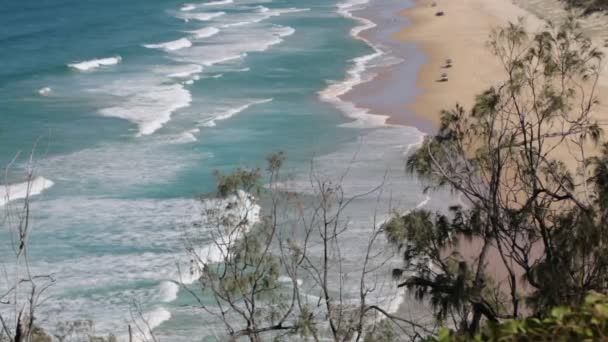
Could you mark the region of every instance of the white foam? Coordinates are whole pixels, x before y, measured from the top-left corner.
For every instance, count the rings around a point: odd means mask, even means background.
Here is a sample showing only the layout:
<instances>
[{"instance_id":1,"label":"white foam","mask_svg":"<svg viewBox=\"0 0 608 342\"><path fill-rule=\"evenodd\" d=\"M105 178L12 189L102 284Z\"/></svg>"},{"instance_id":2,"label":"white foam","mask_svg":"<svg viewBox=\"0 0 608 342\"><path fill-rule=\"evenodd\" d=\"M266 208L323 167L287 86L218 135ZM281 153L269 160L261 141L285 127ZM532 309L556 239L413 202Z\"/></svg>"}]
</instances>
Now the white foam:
<instances>
[{"instance_id":1,"label":"white foam","mask_svg":"<svg viewBox=\"0 0 608 342\"><path fill-rule=\"evenodd\" d=\"M254 196L243 191L239 190L235 195L231 195L224 199L211 199L203 202L203 211L220 212L221 217L204 217L209 221L202 224L216 230L213 242L196 250L196 259L203 264L194 268L199 268L207 264L221 262L228 258L230 247L244 235L254 225L260 221L260 216L261 208L256 202ZM225 226L217 227L217 222L228 222Z\"/></svg>"},{"instance_id":2,"label":"white foam","mask_svg":"<svg viewBox=\"0 0 608 342\"><path fill-rule=\"evenodd\" d=\"M50 180L40 176L32 179L31 181L6 185L0 185L0 206L4 206L6 204L11 201L28 198L32 196L40 195L43 191L53 186L55 184Z\"/></svg>"},{"instance_id":3,"label":"white foam","mask_svg":"<svg viewBox=\"0 0 608 342\"><path fill-rule=\"evenodd\" d=\"M184 4L180 9L180 11L191 11L197 8L196 7L194 4Z\"/></svg>"},{"instance_id":4,"label":"white foam","mask_svg":"<svg viewBox=\"0 0 608 342\"><path fill-rule=\"evenodd\" d=\"M160 307L153 310L142 314L142 318L135 318L135 325L143 331L134 331L133 336L134 341L141 342L145 342L153 340L150 330L152 330L171 318L171 313L164 308Z\"/></svg>"},{"instance_id":5,"label":"white foam","mask_svg":"<svg viewBox=\"0 0 608 342\"><path fill-rule=\"evenodd\" d=\"M194 34L195 37L200 39L204 38L208 38L213 36L219 33L220 31L218 28L214 27L207 27L197 30L193 31L189 31Z\"/></svg>"},{"instance_id":6,"label":"white foam","mask_svg":"<svg viewBox=\"0 0 608 342\"><path fill-rule=\"evenodd\" d=\"M221 11L219 12L209 12L189 13L191 12L186 13L182 13L178 15L178 18L180 18L186 21L190 20L205 21L209 21L216 18L220 17L226 14L226 13Z\"/></svg>"},{"instance_id":7,"label":"white foam","mask_svg":"<svg viewBox=\"0 0 608 342\"><path fill-rule=\"evenodd\" d=\"M189 39L185 38L181 38L176 40L157 44L144 44L143 46L147 48L156 49L161 49L167 51L174 51L190 47L192 46L192 42Z\"/></svg>"},{"instance_id":8,"label":"white foam","mask_svg":"<svg viewBox=\"0 0 608 342\"><path fill-rule=\"evenodd\" d=\"M180 133L176 138L172 139L172 143L183 144L190 143L198 141L195 135L195 134L200 132L200 129L196 128Z\"/></svg>"},{"instance_id":9,"label":"white foam","mask_svg":"<svg viewBox=\"0 0 608 342\"><path fill-rule=\"evenodd\" d=\"M118 82L102 90L97 90L106 92L112 95L124 97L125 99L124 103L120 105L103 109L99 111L100 115L128 120L138 125L138 136L147 135L154 133L170 120L172 113L179 109L189 106L192 100L191 93L180 84L164 85L166 84L146 84L145 81L138 82L137 78L128 81Z\"/></svg>"},{"instance_id":10,"label":"white foam","mask_svg":"<svg viewBox=\"0 0 608 342\"><path fill-rule=\"evenodd\" d=\"M171 281L162 281L159 285L159 296L160 300L167 303L176 300L179 290L179 286L175 283Z\"/></svg>"},{"instance_id":11,"label":"white foam","mask_svg":"<svg viewBox=\"0 0 608 342\"><path fill-rule=\"evenodd\" d=\"M274 99L264 99L262 100L256 100L236 107L230 108L217 112L210 114L211 118L206 120L201 123L201 126L206 127L215 127L217 121L225 120L232 117L237 114L242 112L255 105L267 103L272 101Z\"/></svg>"},{"instance_id":12,"label":"white foam","mask_svg":"<svg viewBox=\"0 0 608 342\"><path fill-rule=\"evenodd\" d=\"M219 6L223 5L232 4L233 2L233 0L220 0L218 1L214 1L206 3L202 6Z\"/></svg>"},{"instance_id":13,"label":"white foam","mask_svg":"<svg viewBox=\"0 0 608 342\"><path fill-rule=\"evenodd\" d=\"M285 14L304 12L310 11L310 8L286 8L270 9L261 5L254 13L245 15L240 17L234 16L232 21L221 26L226 28L243 26L258 23L267 20L267 19Z\"/></svg>"},{"instance_id":14,"label":"white foam","mask_svg":"<svg viewBox=\"0 0 608 342\"><path fill-rule=\"evenodd\" d=\"M42 96L46 96L50 95L50 94L52 90L50 87L44 87L40 89L39 88L38 93Z\"/></svg>"},{"instance_id":15,"label":"white foam","mask_svg":"<svg viewBox=\"0 0 608 342\"><path fill-rule=\"evenodd\" d=\"M107 66L119 64L123 59L119 56L114 56L116 57L111 57L91 60L68 64L69 67L82 71L87 71L92 70L98 68L102 66Z\"/></svg>"},{"instance_id":16,"label":"white foam","mask_svg":"<svg viewBox=\"0 0 608 342\"><path fill-rule=\"evenodd\" d=\"M366 73L372 62L386 55L382 50L360 36L361 32L373 28L377 25L368 19L358 17L353 15L352 12L364 8L365 5L369 3L369 0L352 0L337 5L339 14L347 18L355 20L362 24L352 29L350 33L353 38L363 41L375 50L373 53L368 55L359 57L352 60L352 66L347 72L347 77L343 81L334 83L319 93L321 100L331 103L348 117L354 119L353 122L343 125L348 127L369 128L380 127L385 126L389 116L370 113L369 109L357 107L355 104L340 98L358 85L372 80L376 75Z\"/></svg>"},{"instance_id":17,"label":"white foam","mask_svg":"<svg viewBox=\"0 0 608 342\"><path fill-rule=\"evenodd\" d=\"M169 74L168 77L173 78L188 78L194 75L196 75L202 72L204 68L200 65L196 64L188 64L190 65L186 65L180 66L172 70L172 73Z\"/></svg>"},{"instance_id":18,"label":"white foam","mask_svg":"<svg viewBox=\"0 0 608 342\"><path fill-rule=\"evenodd\" d=\"M207 46L196 46L184 51L179 51L175 60L182 62L199 64L208 67L217 64L236 61L246 57L248 53L265 51L271 47L284 41L285 37L294 34L295 30L290 27L275 25L270 26L266 25L259 25L248 30L232 29L226 29L221 43L215 44L212 49Z\"/></svg>"},{"instance_id":19,"label":"white foam","mask_svg":"<svg viewBox=\"0 0 608 342\"><path fill-rule=\"evenodd\" d=\"M293 284L293 278L286 276L282 275L284 276L279 276L278 280L280 283L289 284ZM296 279L296 284L297 282L298 287L302 286L303 282L301 279Z\"/></svg>"}]
</instances>

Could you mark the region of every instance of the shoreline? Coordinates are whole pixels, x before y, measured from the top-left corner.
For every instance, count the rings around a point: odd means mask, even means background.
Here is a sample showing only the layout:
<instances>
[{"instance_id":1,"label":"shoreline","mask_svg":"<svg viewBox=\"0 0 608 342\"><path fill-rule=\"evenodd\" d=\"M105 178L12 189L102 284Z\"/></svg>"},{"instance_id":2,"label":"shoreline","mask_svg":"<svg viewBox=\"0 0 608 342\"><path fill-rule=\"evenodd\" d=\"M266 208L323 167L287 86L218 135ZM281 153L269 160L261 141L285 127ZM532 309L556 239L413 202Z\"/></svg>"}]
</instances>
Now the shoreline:
<instances>
[{"instance_id":1,"label":"shoreline","mask_svg":"<svg viewBox=\"0 0 608 342\"><path fill-rule=\"evenodd\" d=\"M351 30L351 35L354 39L362 41L372 48L375 53L354 59L355 68L362 78L355 84L350 84L350 88L337 96L341 102L352 104L356 112L363 112L368 115L378 116L383 118L382 122L375 125L376 127L389 126L406 126L414 128L424 134L433 133L436 129L436 124L427 118L414 115L403 109L405 103L414 102L416 97L421 91L416 83L418 71L426 62L424 54L415 43L411 42L404 43L394 38L402 27L411 25L410 20L398 14L416 5L412 0L400 3L383 0L376 0L363 2L360 7L342 8L338 11L342 15L362 24ZM357 116L348 113L347 116L360 120Z\"/></svg>"},{"instance_id":2,"label":"shoreline","mask_svg":"<svg viewBox=\"0 0 608 342\"><path fill-rule=\"evenodd\" d=\"M424 133L433 134L439 127L441 110L452 108L457 103L470 109L477 95L500 80L504 70L485 45L492 28L523 17L539 26L541 22L538 18L527 19L533 15L505 0L490 0L491 4L486 4L486 0L469 0L464 3L428 0L418 0L387 9L381 0L369 3L367 7L356 13L375 25L353 37L364 41L375 49L401 59L400 63L368 68L374 76L368 81L355 85L340 98L359 107L367 108L369 112L387 115L386 126L396 125L413 127ZM426 303L410 300L407 291L396 291L394 301L389 308L390 312L405 317L419 316L428 318L432 311ZM498 263L494 269L496 279L504 279L505 275ZM474 243L466 246L467 251L473 254L482 247ZM438 81L443 73L448 73L448 82ZM448 14L444 16L435 16L440 7ZM453 64L450 69L444 66L447 59L451 59ZM386 46L387 52L376 45ZM437 8L431 4L437 3Z\"/></svg>"},{"instance_id":3,"label":"shoreline","mask_svg":"<svg viewBox=\"0 0 608 342\"><path fill-rule=\"evenodd\" d=\"M543 28L546 19L554 20L566 18L567 14L556 0L537 0L530 4L521 1L497 0L469 0L461 2L452 2L448 0L414 0L414 4L392 14L405 20L387 20L375 21L374 13L380 13L387 10L380 9L379 1L370 3L368 8L358 13L376 23L377 27L361 34L373 44L378 32L395 30L390 38L395 42L389 44L390 52L406 60L403 64L415 65L414 86L406 89L412 91L399 98L400 103L391 102L387 105L368 100L384 91L395 92L400 83L394 79L400 75L401 64L373 69L378 75L372 80L354 87L345 97L349 101L364 106L374 113L388 114L387 126L392 124L412 126L427 133L435 133L440 123L440 114L442 110L453 108L457 103L469 109L473 106L476 96L503 79L506 73L496 57L491 53L486 44L493 29L523 18L525 27L532 33ZM604 53L608 52L608 43L602 47L601 42L608 41L607 35L597 28L608 24L608 17L581 19L584 30ZM494 250L489 260L488 270L500 283L508 276ZM413 313L413 303L407 300L407 293L402 292L397 313L406 316ZM608 110L608 106L600 103L593 117L601 123L606 121L605 114ZM608 94L608 76L605 72L599 80L598 94ZM482 248L474 243L464 246L467 254L475 254ZM443 73L447 74L448 81L439 81ZM447 58L452 60L452 67L446 67ZM422 62L415 59L416 54L423 55ZM557 154L558 158L567 162L563 155ZM440 11L444 13L440 17L435 14Z\"/></svg>"},{"instance_id":4,"label":"shoreline","mask_svg":"<svg viewBox=\"0 0 608 342\"><path fill-rule=\"evenodd\" d=\"M419 132L419 140L406 146L403 156L422 143L425 135L436 130L434 123L427 119L413 116L403 111L404 97L406 102L412 102L420 91L416 86L417 71L425 63L424 56L414 43L404 45L393 37L403 25L409 25L408 19L399 16L400 11L415 5L410 1L398 4L385 0L371 1L367 0L355 1L338 4L338 14L360 23L350 31L351 38L362 41L372 49L372 53L353 59L345 80L330 86L319 93L321 100L331 103L354 121L346 124L345 126L364 128L374 128L407 127ZM398 313L405 316L420 315L425 316L430 312L424 303L408 300L407 293L395 288L389 291L390 303L386 309L390 313ZM425 206L431 199L427 197L414 208ZM382 25L383 21L393 25Z\"/></svg>"},{"instance_id":5,"label":"shoreline","mask_svg":"<svg viewBox=\"0 0 608 342\"><path fill-rule=\"evenodd\" d=\"M533 29L543 25L542 21L529 12L506 0L470 0L462 2L453 2L445 0L416 0L416 6L401 12L400 15L409 18L413 24L409 27L404 27L393 37L402 42L412 42L418 45L427 57L427 62L421 68L418 75L417 85L421 92L412 103L404 105L405 109L412 112L414 116L427 118L437 125L439 124L441 111L452 108L458 103L468 109L472 107L476 95L500 81L504 74L503 68L487 47L486 44L492 29L523 18L528 26ZM447 74L447 81L441 81L442 74ZM452 67L447 66L447 59L452 60ZM443 16L437 16L437 12L443 12Z\"/></svg>"}]
</instances>

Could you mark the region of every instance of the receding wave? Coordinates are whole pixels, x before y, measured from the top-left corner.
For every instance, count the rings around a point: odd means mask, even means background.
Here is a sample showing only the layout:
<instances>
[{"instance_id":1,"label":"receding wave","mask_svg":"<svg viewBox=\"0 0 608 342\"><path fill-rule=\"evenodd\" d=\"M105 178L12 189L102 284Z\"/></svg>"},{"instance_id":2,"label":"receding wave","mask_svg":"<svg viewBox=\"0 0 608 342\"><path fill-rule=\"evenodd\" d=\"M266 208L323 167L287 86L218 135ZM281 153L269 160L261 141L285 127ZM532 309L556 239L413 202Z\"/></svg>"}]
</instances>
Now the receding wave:
<instances>
[{"instance_id":1,"label":"receding wave","mask_svg":"<svg viewBox=\"0 0 608 342\"><path fill-rule=\"evenodd\" d=\"M376 76L367 72L371 62L385 55L385 52L360 36L361 31L369 30L377 25L369 20L355 16L352 12L363 9L370 0L353 0L338 4L338 13L347 18L355 20L362 24L352 29L350 33L353 38L363 41L374 49L374 53L353 59L351 68L347 71L347 75L346 79L332 84L319 93L321 99L332 104L347 116L356 120L344 126L367 127L384 127L389 116L370 113L369 109L357 107L354 103L343 100L341 97L358 85L372 80Z\"/></svg>"},{"instance_id":2,"label":"receding wave","mask_svg":"<svg viewBox=\"0 0 608 342\"><path fill-rule=\"evenodd\" d=\"M157 44L144 44L143 46L147 48L156 49L161 49L167 51L175 51L180 49L187 48L192 46L192 42L186 38L181 38L176 40Z\"/></svg>"},{"instance_id":3,"label":"receding wave","mask_svg":"<svg viewBox=\"0 0 608 342\"><path fill-rule=\"evenodd\" d=\"M119 64L122 60L121 56L112 57L96 59L74 63L68 64L69 67L82 71L86 71L91 70L98 68L102 66L107 66Z\"/></svg>"},{"instance_id":4,"label":"receding wave","mask_svg":"<svg viewBox=\"0 0 608 342\"><path fill-rule=\"evenodd\" d=\"M207 127L215 127L217 121L225 120L232 117L237 114L242 112L255 105L267 103L272 101L273 99L269 99L257 100L235 107L224 110L211 114L211 118L202 122L200 126Z\"/></svg>"},{"instance_id":5,"label":"receding wave","mask_svg":"<svg viewBox=\"0 0 608 342\"><path fill-rule=\"evenodd\" d=\"M5 206L8 202L16 200L22 199L41 194L45 190L53 186L55 184L51 181L43 177L36 177L28 182L18 183L0 186L0 206Z\"/></svg>"}]
</instances>

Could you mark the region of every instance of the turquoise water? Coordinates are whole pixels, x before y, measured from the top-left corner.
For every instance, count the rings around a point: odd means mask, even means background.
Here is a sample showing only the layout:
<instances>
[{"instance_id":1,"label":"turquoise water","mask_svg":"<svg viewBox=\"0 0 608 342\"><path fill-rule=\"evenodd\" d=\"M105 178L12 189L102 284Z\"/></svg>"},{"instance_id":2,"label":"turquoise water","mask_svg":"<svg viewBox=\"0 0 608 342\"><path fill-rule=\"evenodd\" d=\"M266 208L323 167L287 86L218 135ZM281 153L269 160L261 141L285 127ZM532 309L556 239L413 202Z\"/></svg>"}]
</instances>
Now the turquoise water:
<instances>
[{"instance_id":1,"label":"turquoise water","mask_svg":"<svg viewBox=\"0 0 608 342\"><path fill-rule=\"evenodd\" d=\"M249 0L186 4L170 0L45 0L7 1L0 6L0 165L6 166L20 150L21 154L8 174L8 183L22 182L28 156L35 142L35 174L53 182L53 186L34 198L31 255L34 271L55 273L57 280L45 310L55 313L56 320L93 319L99 332L123 332L129 320L128 302L134 297L142 299L146 313L162 333L175 339L201 333L201 317L182 307L190 301L166 282L176 279L176 265L184 260L180 227L191 225L200 215L194 196L214 190L213 171L260 165L267 154L280 150L287 153L292 170L305 170L313 157L328 170L341 166L356 152L362 156L349 186L360 191L375 184L370 174L381 175L386 168L401 170L403 152L421 139L418 131L406 128L387 128L357 124L331 101L321 101L318 94L332 84L344 80L354 65L352 59L375 53L371 46L351 37L351 28L361 24L339 14L334 0ZM405 201L410 208L424 199L415 183L407 180L399 184L412 196ZM367 203L362 201L356 211L363 217ZM8 244L2 244L2 253L8 253ZM363 139L369 148L361 150ZM9 241L3 229L2 241Z\"/></svg>"}]
</instances>

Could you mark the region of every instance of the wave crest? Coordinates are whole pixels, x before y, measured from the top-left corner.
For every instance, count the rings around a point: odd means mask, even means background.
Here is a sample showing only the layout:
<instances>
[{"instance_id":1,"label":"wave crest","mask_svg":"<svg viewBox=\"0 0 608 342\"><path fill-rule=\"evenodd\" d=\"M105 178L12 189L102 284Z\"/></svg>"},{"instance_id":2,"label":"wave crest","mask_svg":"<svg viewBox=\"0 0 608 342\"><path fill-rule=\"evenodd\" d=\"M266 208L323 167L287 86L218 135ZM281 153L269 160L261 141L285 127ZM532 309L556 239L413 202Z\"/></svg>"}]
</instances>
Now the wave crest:
<instances>
[{"instance_id":1,"label":"wave crest","mask_svg":"<svg viewBox=\"0 0 608 342\"><path fill-rule=\"evenodd\" d=\"M143 46L147 48L156 49L161 49L167 51L174 51L190 47L192 46L192 42L189 39L185 38L181 38L176 40L157 44L144 44Z\"/></svg>"},{"instance_id":2,"label":"wave crest","mask_svg":"<svg viewBox=\"0 0 608 342\"><path fill-rule=\"evenodd\" d=\"M0 186L0 206L4 206L11 201L28 198L28 197L35 196L41 194L45 190L53 186L55 184L50 180L39 176L31 180L31 181Z\"/></svg>"},{"instance_id":3,"label":"wave crest","mask_svg":"<svg viewBox=\"0 0 608 342\"><path fill-rule=\"evenodd\" d=\"M257 100L237 107L231 108L211 114L212 118L202 122L200 126L207 127L215 127L217 121L225 120L232 117L237 114L242 112L255 105L267 103L272 101L273 99L269 99Z\"/></svg>"},{"instance_id":4,"label":"wave crest","mask_svg":"<svg viewBox=\"0 0 608 342\"><path fill-rule=\"evenodd\" d=\"M102 66L107 66L119 64L122 60L121 56L112 57L96 59L74 63L68 64L69 67L82 71L87 71L92 70L98 68Z\"/></svg>"}]
</instances>

